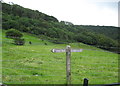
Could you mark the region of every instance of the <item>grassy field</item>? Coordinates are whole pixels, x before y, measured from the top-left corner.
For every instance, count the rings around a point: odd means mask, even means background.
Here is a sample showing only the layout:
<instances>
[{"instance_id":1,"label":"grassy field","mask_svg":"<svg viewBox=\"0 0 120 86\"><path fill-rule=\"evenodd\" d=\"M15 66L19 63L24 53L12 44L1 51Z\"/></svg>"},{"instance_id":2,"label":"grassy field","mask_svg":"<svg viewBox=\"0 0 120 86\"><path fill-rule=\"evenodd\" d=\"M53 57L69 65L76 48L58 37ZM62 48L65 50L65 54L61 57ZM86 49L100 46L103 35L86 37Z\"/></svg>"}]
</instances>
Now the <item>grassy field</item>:
<instances>
[{"instance_id":1,"label":"grassy field","mask_svg":"<svg viewBox=\"0 0 120 86\"><path fill-rule=\"evenodd\" d=\"M3 78L2 76L3 82L3 83L12 84L65 84L66 82L66 57L65 53L53 53L52 54L51 49L56 48L63 49L65 48L67 44L54 44L45 40L42 40L32 35L24 33L24 37L26 41L26 44L23 46L17 46L12 44L13 41L10 39L5 38L5 32L4 30L2 34L3 42L2 47L3 47L2 70ZM80 48L84 49L83 52L76 52L72 53L71 62L71 68L72 76L71 74L72 80L72 84L82 84L84 78L88 78L89 80L89 84L104 84L117 83L118 81L118 54L117 54L110 52L105 52L104 50L100 49L80 43L73 43L69 44L73 48ZM32 43L30 46L29 41L33 42ZM44 44L47 43L47 45Z\"/></svg>"}]
</instances>

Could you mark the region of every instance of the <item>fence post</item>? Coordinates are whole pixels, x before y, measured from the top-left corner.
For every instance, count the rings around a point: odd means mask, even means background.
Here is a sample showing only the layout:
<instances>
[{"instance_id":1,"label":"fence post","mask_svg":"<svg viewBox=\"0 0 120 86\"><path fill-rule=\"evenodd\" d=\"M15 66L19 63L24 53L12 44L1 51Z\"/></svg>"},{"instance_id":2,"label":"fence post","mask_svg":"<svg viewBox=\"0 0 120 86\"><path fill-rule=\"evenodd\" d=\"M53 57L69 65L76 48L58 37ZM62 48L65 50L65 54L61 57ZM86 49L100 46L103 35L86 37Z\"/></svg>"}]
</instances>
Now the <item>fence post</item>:
<instances>
[{"instance_id":1,"label":"fence post","mask_svg":"<svg viewBox=\"0 0 120 86\"><path fill-rule=\"evenodd\" d=\"M70 65L71 65L70 61L71 55L71 47L68 45L66 48L66 73L67 85L70 86L71 82L71 70Z\"/></svg>"},{"instance_id":2,"label":"fence post","mask_svg":"<svg viewBox=\"0 0 120 86\"><path fill-rule=\"evenodd\" d=\"M86 78L84 78L83 86L88 86L88 79Z\"/></svg>"}]
</instances>

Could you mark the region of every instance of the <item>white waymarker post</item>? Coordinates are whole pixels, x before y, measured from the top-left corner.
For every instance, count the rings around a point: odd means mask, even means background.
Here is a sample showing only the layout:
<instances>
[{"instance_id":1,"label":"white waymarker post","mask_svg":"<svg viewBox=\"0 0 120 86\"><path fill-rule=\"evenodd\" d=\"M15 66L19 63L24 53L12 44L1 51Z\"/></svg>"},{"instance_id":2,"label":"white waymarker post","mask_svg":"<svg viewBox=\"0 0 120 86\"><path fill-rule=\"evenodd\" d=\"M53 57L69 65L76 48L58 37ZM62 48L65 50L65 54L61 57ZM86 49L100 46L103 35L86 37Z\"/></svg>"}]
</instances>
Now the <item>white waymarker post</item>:
<instances>
[{"instance_id":1,"label":"white waymarker post","mask_svg":"<svg viewBox=\"0 0 120 86\"><path fill-rule=\"evenodd\" d=\"M67 49L52 49L51 52L58 53L62 52L66 52L66 76L67 84L70 85L71 83L71 52L82 52L82 49L71 49L71 48L68 44L66 48Z\"/></svg>"}]
</instances>

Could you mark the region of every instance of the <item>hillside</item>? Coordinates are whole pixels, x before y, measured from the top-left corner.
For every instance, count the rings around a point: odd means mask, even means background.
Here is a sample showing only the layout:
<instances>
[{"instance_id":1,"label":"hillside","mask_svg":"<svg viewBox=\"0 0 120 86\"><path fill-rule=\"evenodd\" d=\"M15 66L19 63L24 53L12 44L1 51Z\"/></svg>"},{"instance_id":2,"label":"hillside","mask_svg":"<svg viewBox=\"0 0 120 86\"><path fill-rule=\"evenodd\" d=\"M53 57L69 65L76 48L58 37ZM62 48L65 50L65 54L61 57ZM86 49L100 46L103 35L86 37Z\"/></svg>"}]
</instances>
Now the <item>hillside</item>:
<instances>
[{"instance_id":1,"label":"hillside","mask_svg":"<svg viewBox=\"0 0 120 86\"><path fill-rule=\"evenodd\" d=\"M7 30L13 28L23 32L34 34L38 36L39 38L46 39L54 43L61 44L67 43L80 42L86 44L91 45L104 49L116 52L118 52L118 48L116 47L120 46L118 44L119 39L120 39L118 35L118 27L106 26L95 26L85 25L87 26L79 25L74 25L70 22L63 21L59 22L56 17L50 16L48 15L40 12L36 10L33 10L26 8L20 6L15 4L9 5L11 4L2 3L2 23L3 29Z\"/></svg>"},{"instance_id":2,"label":"hillside","mask_svg":"<svg viewBox=\"0 0 120 86\"><path fill-rule=\"evenodd\" d=\"M24 33L24 37L26 41L26 43L24 46L20 46L14 45L11 43L14 42L10 39L5 38L5 34L6 30L3 30L2 36L3 46L2 44L3 49L2 54L3 55L2 62L2 77L3 83L8 84L65 84L66 82L66 66L65 68L66 62L65 53L53 53L52 54L51 49L55 48L59 49L63 49L65 48L67 44L56 44L46 41L48 40L43 40L39 38L34 35L28 33ZM70 43L69 46L70 44L72 48L80 48L84 49L83 52L76 52L72 53L71 62L72 83L73 84L82 84L84 78L88 78L89 80L89 84L104 84L117 83L118 81L118 54L113 53L105 51L101 49L91 46L81 43ZM30 46L29 41L32 41L32 43ZM44 44L47 43L47 45ZM1 36L1 32L0 34Z\"/></svg>"}]
</instances>

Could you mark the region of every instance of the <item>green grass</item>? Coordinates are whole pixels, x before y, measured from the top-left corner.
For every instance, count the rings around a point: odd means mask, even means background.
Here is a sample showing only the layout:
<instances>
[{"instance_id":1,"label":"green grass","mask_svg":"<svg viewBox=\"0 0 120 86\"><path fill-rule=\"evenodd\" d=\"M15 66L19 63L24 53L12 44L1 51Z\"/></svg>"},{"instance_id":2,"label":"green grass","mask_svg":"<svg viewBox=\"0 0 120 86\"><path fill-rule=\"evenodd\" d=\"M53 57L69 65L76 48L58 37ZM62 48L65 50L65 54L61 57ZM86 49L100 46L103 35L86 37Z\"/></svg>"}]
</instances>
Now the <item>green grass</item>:
<instances>
[{"instance_id":1,"label":"green grass","mask_svg":"<svg viewBox=\"0 0 120 86\"><path fill-rule=\"evenodd\" d=\"M2 70L3 78L2 76L3 82L3 83L12 84L65 84L66 82L66 57L65 53L52 53L51 50L52 49L54 48L63 49L66 47L66 44L54 44L45 40L43 41L40 39L32 35L24 33L24 37L26 41L26 44L23 46L17 46L12 44L13 40L5 38L5 31L3 31L3 36L2 34L3 40L3 52L2 56L3 56L2 68L3 72ZM72 84L82 84L84 78L88 78L89 80L89 84L104 84L117 83L118 81L118 54L113 53L109 52L104 52L104 50L91 46L80 43L72 43L70 44L72 48L78 48L87 49L82 51L84 52L73 52L71 58L71 70L72 76L71 74L72 80ZM33 42L32 43L30 46L29 41ZM47 45L44 44L47 43Z\"/></svg>"}]
</instances>

